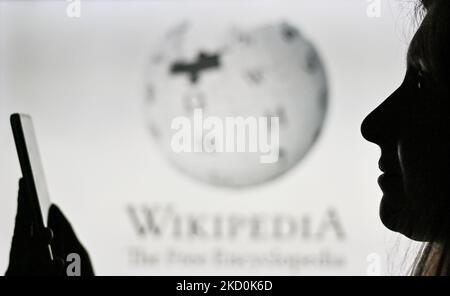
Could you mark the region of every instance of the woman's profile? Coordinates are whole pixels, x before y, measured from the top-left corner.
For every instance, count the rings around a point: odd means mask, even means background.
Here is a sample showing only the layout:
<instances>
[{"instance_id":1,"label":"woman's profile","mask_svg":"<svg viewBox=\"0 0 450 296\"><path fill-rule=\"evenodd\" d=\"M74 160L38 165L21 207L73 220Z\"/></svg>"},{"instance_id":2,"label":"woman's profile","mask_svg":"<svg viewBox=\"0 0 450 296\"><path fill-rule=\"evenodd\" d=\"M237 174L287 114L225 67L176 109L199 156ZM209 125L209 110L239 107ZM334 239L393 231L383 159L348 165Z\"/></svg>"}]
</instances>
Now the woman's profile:
<instances>
[{"instance_id":1,"label":"woman's profile","mask_svg":"<svg viewBox=\"0 0 450 296\"><path fill-rule=\"evenodd\" d=\"M409 46L407 57L407 69L403 82L391 95L364 119L360 130L365 139L378 145L381 149L379 167L383 174L379 177L378 181L383 193L380 206L380 218L385 226L414 240L426 242L411 273L415 275L450 275L450 269L450 0L422 0L420 10L424 12L423 19Z\"/></svg>"}]
</instances>

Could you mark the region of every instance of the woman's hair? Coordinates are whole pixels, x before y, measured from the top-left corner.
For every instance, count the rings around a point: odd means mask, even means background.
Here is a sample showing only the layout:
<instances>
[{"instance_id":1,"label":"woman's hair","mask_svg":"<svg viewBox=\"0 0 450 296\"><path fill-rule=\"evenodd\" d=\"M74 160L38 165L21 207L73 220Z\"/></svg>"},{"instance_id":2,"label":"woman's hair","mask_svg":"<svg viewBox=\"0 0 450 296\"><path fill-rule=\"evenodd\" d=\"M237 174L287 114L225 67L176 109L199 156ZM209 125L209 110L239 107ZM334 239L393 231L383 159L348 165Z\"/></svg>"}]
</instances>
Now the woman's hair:
<instances>
[{"instance_id":1,"label":"woman's hair","mask_svg":"<svg viewBox=\"0 0 450 296\"><path fill-rule=\"evenodd\" d=\"M424 62L429 70L430 77L437 86L447 88L447 93L450 93L450 0L420 0L417 14L423 17L422 25L423 29L422 33L415 37L413 42L417 42L415 48L419 51L418 55L427 59ZM445 234L444 239L434 240L424 243L418 254L411 272L412 275L450 275L450 229L441 229L440 232ZM443 223L443 227L448 224Z\"/></svg>"},{"instance_id":2,"label":"woman's hair","mask_svg":"<svg viewBox=\"0 0 450 296\"><path fill-rule=\"evenodd\" d=\"M423 62L428 70L432 82L439 86L446 85L450 80L450 59L449 55L450 47L450 1L446 0L421 0L417 9L417 14L423 16L420 34L416 34L412 42L415 43L413 54L424 58Z\"/></svg>"}]
</instances>

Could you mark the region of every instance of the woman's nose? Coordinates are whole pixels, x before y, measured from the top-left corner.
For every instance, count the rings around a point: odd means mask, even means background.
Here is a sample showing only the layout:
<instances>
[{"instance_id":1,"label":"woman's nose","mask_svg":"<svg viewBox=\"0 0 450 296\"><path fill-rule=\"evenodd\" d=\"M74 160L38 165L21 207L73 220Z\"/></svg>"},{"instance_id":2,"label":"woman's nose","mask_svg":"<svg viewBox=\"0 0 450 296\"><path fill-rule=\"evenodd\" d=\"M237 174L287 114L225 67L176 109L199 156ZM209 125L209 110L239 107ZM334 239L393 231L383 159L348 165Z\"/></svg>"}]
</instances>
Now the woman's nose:
<instances>
[{"instance_id":1,"label":"woman's nose","mask_svg":"<svg viewBox=\"0 0 450 296\"><path fill-rule=\"evenodd\" d=\"M402 90L401 87L395 91L366 117L361 124L361 134L366 140L377 144L382 144L383 142L395 140L395 137L398 131L401 120L401 99L402 95L401 94Z\"/></svg>"}]
</instances>

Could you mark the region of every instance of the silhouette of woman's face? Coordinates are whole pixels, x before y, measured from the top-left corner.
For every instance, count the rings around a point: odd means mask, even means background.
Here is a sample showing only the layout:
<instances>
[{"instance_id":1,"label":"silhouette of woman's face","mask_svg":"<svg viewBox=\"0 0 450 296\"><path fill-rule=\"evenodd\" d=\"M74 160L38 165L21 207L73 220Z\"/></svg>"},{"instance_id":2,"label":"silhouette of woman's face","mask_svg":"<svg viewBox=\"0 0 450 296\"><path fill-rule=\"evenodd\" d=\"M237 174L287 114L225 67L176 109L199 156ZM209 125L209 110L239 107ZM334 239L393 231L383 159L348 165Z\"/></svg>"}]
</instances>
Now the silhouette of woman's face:
<instances>
[{"instance_id":1,"label":"silhouette of woman's face","mask_svg":"<svg viewBox=\"0 0 450 296\"><path fill-rule=\"evenodd\" d=\"M400 86L383 102L364 119L361 128L364 138L378 145L381 149L379 167L383 174L377 179L383 194L380 206L380 217L384 225L391 230L399 232L413 239L422 241L437 240L445 233L450 233L449 225L450 207L450 111L449 96L450 82L445 74L445 69L435 65L447 65L448 61L436 60L436 55L428 53L434 52L430 42L437 46L440 36L434 32L435 24L432 14L428 13L415 35L408 50L406 75Z\"/></svg>"}]
</instances>

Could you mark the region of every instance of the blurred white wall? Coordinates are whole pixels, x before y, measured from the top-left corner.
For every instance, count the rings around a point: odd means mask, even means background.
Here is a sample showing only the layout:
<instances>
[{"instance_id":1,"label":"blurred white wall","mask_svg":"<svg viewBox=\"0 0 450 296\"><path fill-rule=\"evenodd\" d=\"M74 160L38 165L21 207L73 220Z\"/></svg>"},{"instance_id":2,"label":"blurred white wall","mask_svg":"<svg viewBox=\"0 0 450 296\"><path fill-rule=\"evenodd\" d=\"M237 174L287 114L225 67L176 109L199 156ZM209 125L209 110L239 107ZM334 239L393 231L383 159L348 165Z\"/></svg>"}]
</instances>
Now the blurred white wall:
<instances>
[{"instance_id":1,"label":"blurred white wall","mask_svg":"<svg viewBox=\"0 0 450 296\"><path fill-rule=\"evenodd\" d=\"M383 274L395 273L391 266L402 265L396 258L405 254L392 244L396 237L385 230L378 218L378 205L381 193L376 183L379 152L377 147L364 141L359 132L361 120L400 83L405 68L404 55L410 35L408 7L402 9L396 1L381 0L380 18L369 18L366 12L369 2L361 0L305 0L301 1L81 1L81 18L69 18L66 14L67 3L63 1L0 1L0 272L6 269L16 207L17 186L20 170L9 125L9 114L15 112L29 113L33 116L52 200L62 208L90 253L97 274L340 274L365 275L368 267L367 256L376 252L381 258L380 268ZM286 175L272 183L241 191L224 190L202 185L180 174L166 163L149 136L142 113L144 73L151 49L169 26L185 18L202 22L209 26L231 23L249 26L286 20L295 25L316 44L326 66L330 85L329 108L324 128L319 140L305 159ZM321 240L253 241L238 239L233 241L156 239L149 237L138 237L127 211L128 205L137 206L170 205L179 213L216 213L223 215L280 213L299 217L310 216L313 229L329 207L335 209L345 232L345 239L339 242L332 235ZM221 264L213 261L213 253L218 250L243 256L262 255L273 252L291 256L328 252L344 259L340 267L313 265L294 268L283 265L261 265L257 267ZM137 266L130 261L130 250L137 248L159 257L159 263ZM168 259L168 249L184 256L196 254L206 256L206 262L199 264L180 264L180 257Z\"/></svg>"}]
</instances>

